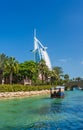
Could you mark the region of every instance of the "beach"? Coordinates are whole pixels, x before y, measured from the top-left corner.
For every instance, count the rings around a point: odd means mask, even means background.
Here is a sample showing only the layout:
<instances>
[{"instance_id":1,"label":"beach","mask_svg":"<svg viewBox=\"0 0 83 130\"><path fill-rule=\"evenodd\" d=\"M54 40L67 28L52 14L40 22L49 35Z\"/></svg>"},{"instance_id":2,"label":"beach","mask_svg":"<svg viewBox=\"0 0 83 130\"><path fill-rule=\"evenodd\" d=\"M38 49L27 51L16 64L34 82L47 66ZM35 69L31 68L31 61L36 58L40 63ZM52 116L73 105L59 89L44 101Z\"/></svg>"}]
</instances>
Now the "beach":
<instances>
[{"instance_id":1,"label":"beach","mask_svg":"<svg viewBox=\"0 0 83 130\"><path fill-rule=\"evenodd\" d=\"M2 99L9 98L22 97L28 97L32 96L41 95L50 94L50 91L48 90L43 90L39 91L29 91L25 92L25 91L11 92L0 92L0 97L1 99L4 98Z\"/></svg>"}]
</instances>

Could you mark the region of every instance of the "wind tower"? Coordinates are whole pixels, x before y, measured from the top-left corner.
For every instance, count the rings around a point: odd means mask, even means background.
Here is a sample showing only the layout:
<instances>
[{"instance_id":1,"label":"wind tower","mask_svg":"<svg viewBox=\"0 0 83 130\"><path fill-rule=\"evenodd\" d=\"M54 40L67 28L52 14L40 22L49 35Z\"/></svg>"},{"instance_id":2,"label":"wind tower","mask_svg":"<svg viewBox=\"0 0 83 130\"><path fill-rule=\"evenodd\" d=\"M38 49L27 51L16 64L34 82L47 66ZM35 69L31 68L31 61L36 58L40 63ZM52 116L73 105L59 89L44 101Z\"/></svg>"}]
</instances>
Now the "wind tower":
<instances>
[{"instance_id":1,"label":"wind tower","mask_svg":"<svg viewBox=\"0 0 83 130\"><path fill-rule=\"evenodd\" d=\"M34 55L34 61L38 63L39 62L40 62L42 58L46 63L46 64L50 70L52 69L50 59L46 50L47 50L47 47L43 46L41 42L37 39L36 34L36 28L34 31L34 51L33 49Z\"/></svg>"}]
</instances>

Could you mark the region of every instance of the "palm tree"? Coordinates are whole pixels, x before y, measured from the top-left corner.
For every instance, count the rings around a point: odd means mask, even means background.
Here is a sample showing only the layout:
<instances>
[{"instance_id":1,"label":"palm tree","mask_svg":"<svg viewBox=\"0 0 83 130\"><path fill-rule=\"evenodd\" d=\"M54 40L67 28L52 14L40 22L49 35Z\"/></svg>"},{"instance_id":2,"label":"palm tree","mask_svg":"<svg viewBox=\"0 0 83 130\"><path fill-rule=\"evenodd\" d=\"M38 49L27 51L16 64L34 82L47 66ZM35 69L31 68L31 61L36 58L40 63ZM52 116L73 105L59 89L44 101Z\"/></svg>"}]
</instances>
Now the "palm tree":
<instances>
[{"instance_id":1,"label":"palm tree","mask_svg":"<svg viewBox=\"0 0 83 130\"><path fill-rule=\"evenodd\" d=\"M59 81L60 83L60 77L62 76L63 72L61 67L56 66L55 68L54 66L51 72L51 85L54 84L55 80L57 84Z\"/></svg>"},{"instance_id":2,"label":"palm tree","mask_svg":"<svg viewBox=\"0 0 83 130\"><path fill-rule=\"evenodd\" d=\"M38 66L39 70L39 74L41 75L42 85L44 81L47 77L48 78L49 69L48 68L44 60L42 59L39 63L39 68Z\"/></svg>"},{"instance_id":3,"label":"palm tree","mask_svg":"<svg viewBox=\"0 0 83 130\"><path fill-rule=\"evenodd\" d=\"M63 71L61 67L56 66L56 67L53 68L53 70L55 73L57 77L57 79L61 79L59 78L63 75Z\"/></svg>"},{"instance_id":4,"label":"palm tree","mask_svg":"<svg viewBox=\"0 0 83 130\"><path fill-rule=\"evenodd\" d=\"M3 53L1 54L0 55L0 84L2 81L4 69L4 66L5 62L8 58L8 56L7 56Z\"/></svg>"},{"instance_id":5,"label":"palm tree","mask_svg":"<svg viewBox=\"0 0 83 130\"><path fill-rule=\"evenodd\" d=\"M80 80L81 82L81 78L80 77L76 77L76 79L75 80L79 82Z\"/></svg>"},{"instance_id":6,"label":"palm tree","mask_svg":"<svg viewBox=\"0 0 83 130\"><path fill-rule=\"evenodd\" d=\"M18 62L16 61L14 57L10 57L6 62L4 66L5 68L5 72L3 73L7 74L5 73L9 73L10 84L12 84L13 78L13 74L18 71Z\"/></svg>"},{"instance_id":7,"label":"palm tree","mask_svg":"<svg viewBox=\"0 0 83 130\"><path fill-rule=\"evenodd\" d=\"M68 81L69 81L69 75L67 74L65 74L64 77L65 80Z\"/></svg>"}]
</instances>

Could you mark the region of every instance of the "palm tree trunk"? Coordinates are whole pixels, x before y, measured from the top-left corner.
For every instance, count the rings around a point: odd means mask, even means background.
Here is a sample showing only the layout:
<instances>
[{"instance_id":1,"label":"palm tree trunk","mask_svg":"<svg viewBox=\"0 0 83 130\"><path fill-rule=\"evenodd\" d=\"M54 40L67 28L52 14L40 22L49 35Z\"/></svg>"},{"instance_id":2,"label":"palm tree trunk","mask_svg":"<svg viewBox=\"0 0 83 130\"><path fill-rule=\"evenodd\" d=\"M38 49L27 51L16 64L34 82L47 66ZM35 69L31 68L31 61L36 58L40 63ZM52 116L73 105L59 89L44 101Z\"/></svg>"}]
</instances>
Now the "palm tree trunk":
<instances>
[{"instance_id":1,"label":"palm tree trunk","mask_svg":"<svg viewBox=\"0 0 83 130\"><path fill-rule=\"evenodd\" d=\"M44 82L44 73L42 72L41 76L42 74L42 85Z\"/></svg>"},{"instance_id":2,"label":"palm tree trunk","mask_svg":"<svg viewBox=\"0 0 83 130\"><path fill-rule=\"evenodd\" d=\"M12 84L13 74L11 71L10 76L10 84Z\"/></svg>"}]
</instances>

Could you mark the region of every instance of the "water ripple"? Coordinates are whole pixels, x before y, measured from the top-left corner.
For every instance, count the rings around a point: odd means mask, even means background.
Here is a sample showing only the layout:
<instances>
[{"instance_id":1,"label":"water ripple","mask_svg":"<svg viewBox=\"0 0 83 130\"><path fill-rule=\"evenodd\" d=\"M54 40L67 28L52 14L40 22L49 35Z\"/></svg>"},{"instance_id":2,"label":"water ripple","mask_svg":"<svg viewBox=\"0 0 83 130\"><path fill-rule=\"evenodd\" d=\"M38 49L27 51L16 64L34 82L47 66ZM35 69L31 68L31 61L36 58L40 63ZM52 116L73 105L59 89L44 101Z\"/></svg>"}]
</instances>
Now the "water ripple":
<instances>
[{"instance_id":1,"label":"water ripple","mask_svg":"<svg viewBox=\"0 0 83 130\"><path fill-rule=\"evenodd\" d=\"M30 98L16 99L1 101L0 102L0 130L83 130L83 101L82 103L83 96L83 92L79 91L75 91L71 92L70 91L65 93L65 98L63 99L50 99L48 96L50 95L45 96L33 97Z\"/></svg>"}]
</instances>

